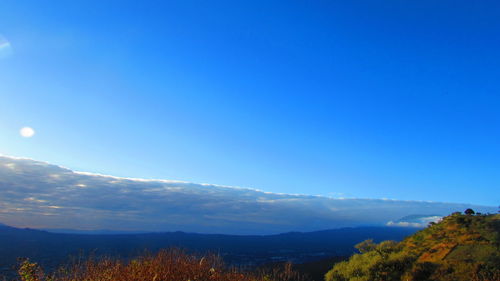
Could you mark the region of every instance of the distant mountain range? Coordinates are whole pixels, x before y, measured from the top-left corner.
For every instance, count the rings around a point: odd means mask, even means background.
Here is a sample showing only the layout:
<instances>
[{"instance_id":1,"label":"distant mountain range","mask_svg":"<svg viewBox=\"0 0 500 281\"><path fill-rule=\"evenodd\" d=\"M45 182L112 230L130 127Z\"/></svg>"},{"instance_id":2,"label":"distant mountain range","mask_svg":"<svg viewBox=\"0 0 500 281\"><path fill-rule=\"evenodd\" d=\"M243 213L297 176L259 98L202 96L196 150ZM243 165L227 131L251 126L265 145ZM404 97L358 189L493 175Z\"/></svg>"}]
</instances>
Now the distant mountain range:
<instances>
[{"instance_id":1,"label":"distant mountain range","mask_svg":"<svg viewBox=\"0 0 500 281\"><path fill-rule=\"evenodd\" d=\"M46 231L51 233L66 234L74 234L95 235L118 235L123 234L127 235L134 234L143 234L150 233L152 232L144 231L124 231L108 230L104 229L90 230L67 229L54 229L49 228L45 229L40 229L38 230Z\"/></svg>"},{"instance_id":2,"label":"distant mountain range","mask_svg":"<svg viewBox=\"0 0 500 281\"><path fill-rule=\"evenodd\" d=\"M129 258L141 253L145 250L154 251L164 248L177 247L200 253L210 252L220 254L229 264L236 265L253 266L272 262L287 261L298 263L317 260L334 256L349 256L354 250L353 245L368 238L380 241L389 239L400 240L418 230L414 228L386 227L366 227L346 228L303 233L299 232L294 232L275 235L235 235L201 234L180 232L158 233L94 235L82 234L63 234L31 229L22 229L1 225L0 230L0 273L11 274L18 257L26 257L38 262L48 269L53 269L62 263L67 262L69 256L77 257L81 255L95 255L118 256L124 258Z\"/></svg>"}]
</instances>

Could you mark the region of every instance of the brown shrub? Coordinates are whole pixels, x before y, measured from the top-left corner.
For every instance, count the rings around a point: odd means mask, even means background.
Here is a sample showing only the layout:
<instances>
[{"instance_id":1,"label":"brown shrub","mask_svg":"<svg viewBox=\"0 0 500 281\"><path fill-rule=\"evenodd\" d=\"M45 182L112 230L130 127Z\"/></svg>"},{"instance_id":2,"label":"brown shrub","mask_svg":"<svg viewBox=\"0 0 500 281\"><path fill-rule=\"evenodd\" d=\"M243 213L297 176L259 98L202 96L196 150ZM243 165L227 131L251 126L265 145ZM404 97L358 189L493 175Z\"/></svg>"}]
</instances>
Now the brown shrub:
<instances>
[{"instance_id":1,"label":"brown shrub","mask_svg":"<svg viewBox=\"0 0 500 281\"><path fill-rule=\"evenodd\" d=\"M306 279L293 271L290 263L280 267L256 272L243 272L233 268L227 268L219 257L215 255L208 255L201 257L190 255L180 249L160 250L156 255L147 254L127 262L118 259L106 258L97 259L93 258L84 261L76 262L69 266L62 267L53 274L46 275L38 265L27 260L22 263L18 271L21 281L27 281L301 281Z\"/></svg>"}]
</instances>

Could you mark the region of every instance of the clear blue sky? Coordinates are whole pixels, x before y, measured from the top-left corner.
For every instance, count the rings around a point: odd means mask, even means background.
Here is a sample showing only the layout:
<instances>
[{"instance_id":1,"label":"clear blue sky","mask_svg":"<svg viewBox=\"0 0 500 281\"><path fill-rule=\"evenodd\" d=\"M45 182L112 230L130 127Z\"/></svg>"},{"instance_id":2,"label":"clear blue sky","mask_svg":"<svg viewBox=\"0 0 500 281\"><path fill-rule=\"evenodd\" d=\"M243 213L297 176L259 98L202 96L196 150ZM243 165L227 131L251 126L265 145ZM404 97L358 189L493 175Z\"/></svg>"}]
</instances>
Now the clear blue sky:
<instances>
[{"instance_id":1,"label":"clear blue sky","mask_svg":"<svg viewBox=\"0 0 500 281\"><path fill-rule=\"evenodd\" d=\"M131 177L175 179L194 182L251 187L273 192L328 195L333 197L386 198L499 205L500 198L500 1L247 1L56 1L1 0L0 8L0 153L43 160L78 170ZM37 133L31 138L22 138L18 132L23 125L33 127Z\"/></svg>"}]
</instances>

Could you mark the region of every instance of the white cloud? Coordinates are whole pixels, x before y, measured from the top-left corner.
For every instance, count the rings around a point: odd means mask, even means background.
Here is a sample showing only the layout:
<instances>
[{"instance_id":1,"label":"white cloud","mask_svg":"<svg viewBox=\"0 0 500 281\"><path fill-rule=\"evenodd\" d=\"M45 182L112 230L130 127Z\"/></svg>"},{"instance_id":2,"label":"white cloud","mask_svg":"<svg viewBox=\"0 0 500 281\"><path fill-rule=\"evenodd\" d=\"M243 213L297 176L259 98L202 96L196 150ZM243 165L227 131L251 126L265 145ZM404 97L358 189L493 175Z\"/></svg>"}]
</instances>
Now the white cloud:
<instances>
[{"instance_id":1,"label":"white cloud","mask_svg":"<svg viewBox=\"0 0 500 281\"><path fill-rule=\"evenodd\" d=\"M406 227L423 227L422 224L418 223L400 222L396 222L390 221L386 224L389 226Z\"/></svg>"},{"instance_id":2,"label":"white cloud","mask_svg":"<svg viewBox=\"0 0 500 281\"><path fill-rule=\"evenodd\" d=\"M470 208L484 212L495 212L496 208L472 206L467 204L456 204L408 201L367 199L339 199L317 196L278 194L251 189L165 180L151 180L115 177L74 171L44 162L12 157L0 156L0 222L22 227L122 230L141 231L185 231L211 233L263 234L293 231L308 231L359 225L384 225L389 221L400 223L397 219L409 215L430 212L427 216L436 214L440 216Z\"/></svg>"},{"instance_id":3,"label":"white cloud","mask_svg":"<svg viewBox=\"0 0 500 281\"><path fill-rule=\"evenodd\" d=\"M410 215L412 216L407 216L400 219L396 221L390 221L385 225L389 226L408 227L415 227L422 228L428 226L430 222L437 222L441 220L443 216L435 215L430 215L432 216L424 215Z\"/></svg>"}]
</instances>

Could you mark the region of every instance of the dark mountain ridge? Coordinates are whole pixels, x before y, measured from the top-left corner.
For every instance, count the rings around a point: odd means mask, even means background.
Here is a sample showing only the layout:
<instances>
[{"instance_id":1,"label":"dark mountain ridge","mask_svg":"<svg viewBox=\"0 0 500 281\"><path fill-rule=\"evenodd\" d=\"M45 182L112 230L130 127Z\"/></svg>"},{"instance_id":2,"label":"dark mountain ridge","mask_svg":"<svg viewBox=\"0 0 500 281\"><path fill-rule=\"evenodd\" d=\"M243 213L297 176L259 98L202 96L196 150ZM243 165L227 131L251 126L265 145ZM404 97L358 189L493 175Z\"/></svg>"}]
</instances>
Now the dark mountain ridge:
<instances>
[{"instance_id":1,"label":"dark mountain ridge","mask_svg":"<svg viewBox=\"0 0 500 281\"><path fill-rule=\"evenodd\" d=\"M289 261L300 263L336 256L348 256L354 252L353 246L360 241L370 238L379 241L390 239L395 240L400 240L419 229L413 228L385 227L365 227L345 228L311 232L293 232L274 235L241 235L203 234L179 232L128 234L111 234L103 235L51 233L43 230L23 229L6 226L0 226L0 269L5 273L11 272L19 257L25 257L37 262L49 269L53 269L67 261L69 256L86 256L90 254L98 256L117 256L127 259L142 253L146 250L154 252L163 248L176 247L199 253L210 252L221 255L228 264L243 266L254 266L276 261Z\"/></svg>"}]
</instances>

